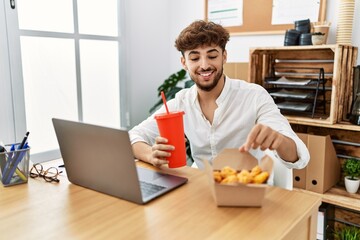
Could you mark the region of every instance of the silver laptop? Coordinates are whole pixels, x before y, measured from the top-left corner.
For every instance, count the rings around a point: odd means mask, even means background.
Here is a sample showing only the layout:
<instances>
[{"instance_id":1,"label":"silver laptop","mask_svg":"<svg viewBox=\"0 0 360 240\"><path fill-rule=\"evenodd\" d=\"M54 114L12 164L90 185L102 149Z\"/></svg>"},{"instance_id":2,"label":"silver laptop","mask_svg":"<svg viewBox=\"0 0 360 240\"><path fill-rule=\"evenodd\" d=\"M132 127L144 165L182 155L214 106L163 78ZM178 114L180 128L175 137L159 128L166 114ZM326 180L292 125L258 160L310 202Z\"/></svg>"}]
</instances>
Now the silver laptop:
<instances>
[{"instance_id":1,"label":"silver laptop","mask_svg":"<svg viewBox=\"0 0 360 240\"><path fill-rule=\"evenodd\" d=\"M186 178L161 173L148 169L137 167L134 158L128 132L124 130L105 127L83 123L53 118L52 120L69 181L74 184L113 196L139 204L144 204L186 183Z\"/></svg>"}]
</instances>

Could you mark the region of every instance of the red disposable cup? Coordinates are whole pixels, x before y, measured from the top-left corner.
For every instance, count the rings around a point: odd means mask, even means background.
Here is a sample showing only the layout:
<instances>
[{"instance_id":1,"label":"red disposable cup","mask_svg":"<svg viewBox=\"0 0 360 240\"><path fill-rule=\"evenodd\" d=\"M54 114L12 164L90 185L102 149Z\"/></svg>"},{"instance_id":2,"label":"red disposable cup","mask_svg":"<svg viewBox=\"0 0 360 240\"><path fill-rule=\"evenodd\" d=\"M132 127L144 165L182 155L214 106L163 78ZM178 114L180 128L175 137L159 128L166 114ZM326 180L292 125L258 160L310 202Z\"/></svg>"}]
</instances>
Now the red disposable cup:
<instances>
[{"instance_id":1,"label":"red disposable cup","mask_svg":"<svg viewBox=\"0 0 360 240\"><path fill-rule=\"evenodd\" d=\"M175 112L165 113L159 114L155 116L161 137L168 139L168 144L174 146L175 150L171 152L171 156L166 159L169 161L169 168L174 168L181 167L186 165L186 159L185 138L183 122L183 115L186 113L182 112Z\"/></svg>"}]
</instances>

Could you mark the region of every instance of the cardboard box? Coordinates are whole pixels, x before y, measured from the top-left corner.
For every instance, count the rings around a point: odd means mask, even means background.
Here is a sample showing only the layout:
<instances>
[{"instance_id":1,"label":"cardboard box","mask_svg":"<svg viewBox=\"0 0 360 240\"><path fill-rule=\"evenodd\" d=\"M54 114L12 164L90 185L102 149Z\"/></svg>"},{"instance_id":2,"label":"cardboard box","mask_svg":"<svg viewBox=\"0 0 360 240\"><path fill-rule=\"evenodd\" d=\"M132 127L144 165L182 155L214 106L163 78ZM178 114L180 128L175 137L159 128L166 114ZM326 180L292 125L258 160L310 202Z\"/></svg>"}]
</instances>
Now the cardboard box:
<instances>
[{"instance_id":1,"label":"cardboard box","mask_svg":"<svg viewBox=\"0 0 360 240\"><path fill-rule=\"evenodd\" d=\"M332 187L339 181L340 177L340 163L337 157L336 152L331 139L329 135L327 136L320 136L298 133L299 138L305 143L309 151L310 155L310 159L309 163L306 168L302 169L293 169L293 186L297 188L305 189L311 191L319 193L324 193Z\"/></svg>"},{"instance_id":2,"label":"cardboard box","mask_svg":"<svg viewBox=\"0 0 360 240\"><path fill-rule=\"evenodd\" d=\"M205 170L209 178L211 191L218 206L228 206L251 207L260 207L262 205L268 185L266 184L243 184L239 183L231 184L222 184L216 183L213 177L213 170L221 170L223 167L228 166L239 171L243 169L251 170L254 166L259 165L263 171L272 172L273 164L273 160L269 156L265 156L258 164L258 160L248 153L241 153L236 149L224 149L213 161L212 167L208 161L204 160Z\"/></svg>"}]
</instances>

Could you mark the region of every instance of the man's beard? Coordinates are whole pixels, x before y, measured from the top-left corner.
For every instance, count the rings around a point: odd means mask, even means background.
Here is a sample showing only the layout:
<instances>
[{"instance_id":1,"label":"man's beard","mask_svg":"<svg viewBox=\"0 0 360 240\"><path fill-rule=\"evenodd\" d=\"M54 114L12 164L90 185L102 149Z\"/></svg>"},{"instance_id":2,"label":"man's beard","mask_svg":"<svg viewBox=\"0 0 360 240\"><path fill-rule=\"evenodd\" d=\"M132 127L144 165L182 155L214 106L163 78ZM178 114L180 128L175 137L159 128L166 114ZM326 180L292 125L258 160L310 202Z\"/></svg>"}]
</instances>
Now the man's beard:
<instances>
[{"instance_id":1,"label":"man's beard","mask_svg":"<svg viewBox=\"0 0 360 240\"><path fill-rule=\"evenodd\" d=\"M209 85L202 85L195 81L194 80L194 78L190 76L192 79L195 83L198 88L204 91L210 92L212 90L216 87L221 78L223 74L223 67L214 78L213 82Z\"/></svg>"}]
</instances>

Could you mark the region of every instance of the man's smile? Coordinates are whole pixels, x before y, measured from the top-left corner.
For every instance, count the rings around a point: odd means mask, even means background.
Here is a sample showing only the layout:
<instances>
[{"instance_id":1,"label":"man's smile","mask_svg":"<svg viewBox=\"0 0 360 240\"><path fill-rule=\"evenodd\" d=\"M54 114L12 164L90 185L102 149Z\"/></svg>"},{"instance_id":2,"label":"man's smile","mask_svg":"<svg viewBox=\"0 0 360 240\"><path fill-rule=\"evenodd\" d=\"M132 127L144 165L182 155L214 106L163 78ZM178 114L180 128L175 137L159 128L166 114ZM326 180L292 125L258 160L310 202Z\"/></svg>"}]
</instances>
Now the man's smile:
<instances>
[{"instance_id":1,"label":"man's smile","mask_svg":"<svg viewBox=\"0 0 360 240\"><path fill-rule=\"evenodd\" d=\"M214 71L212 70L213 71L200 72L199 75L203 77L205 80L210 78Z\"/></svg>"}]
</instances>

